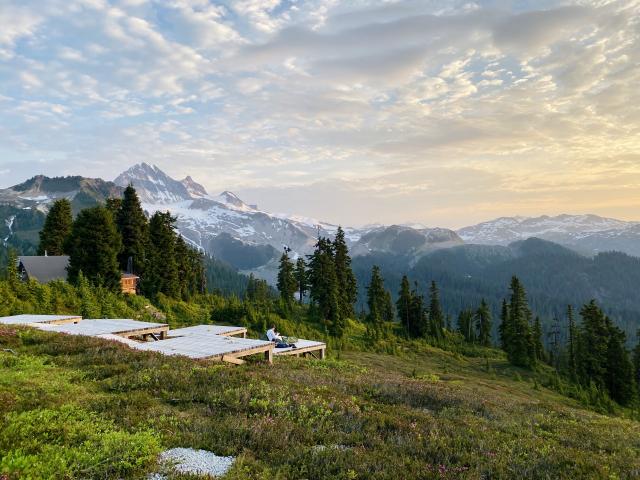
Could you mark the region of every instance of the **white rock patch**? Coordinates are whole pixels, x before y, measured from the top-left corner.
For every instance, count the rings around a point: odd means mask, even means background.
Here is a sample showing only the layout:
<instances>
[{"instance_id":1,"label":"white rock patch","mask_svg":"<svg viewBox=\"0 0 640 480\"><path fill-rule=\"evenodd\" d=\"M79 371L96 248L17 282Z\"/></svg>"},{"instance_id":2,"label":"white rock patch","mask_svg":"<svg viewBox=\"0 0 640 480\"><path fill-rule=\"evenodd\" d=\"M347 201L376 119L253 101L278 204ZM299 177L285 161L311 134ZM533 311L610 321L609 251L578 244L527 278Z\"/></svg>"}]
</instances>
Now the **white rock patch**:
<instances>
[{"instance_id":1,"label":"white rock patch","mask_svg":"<svg viewBox=\"0 0 640 480\"><path fill-rule=\"evenodd\" d=\"M234 461L235 457L218 456L211 452L204 450L196 450L189 448L174 448L160 453L160 462L168 466L172 466L177 473L198 475L221 476L227 473Z\"/></svg>"}]
</instances>

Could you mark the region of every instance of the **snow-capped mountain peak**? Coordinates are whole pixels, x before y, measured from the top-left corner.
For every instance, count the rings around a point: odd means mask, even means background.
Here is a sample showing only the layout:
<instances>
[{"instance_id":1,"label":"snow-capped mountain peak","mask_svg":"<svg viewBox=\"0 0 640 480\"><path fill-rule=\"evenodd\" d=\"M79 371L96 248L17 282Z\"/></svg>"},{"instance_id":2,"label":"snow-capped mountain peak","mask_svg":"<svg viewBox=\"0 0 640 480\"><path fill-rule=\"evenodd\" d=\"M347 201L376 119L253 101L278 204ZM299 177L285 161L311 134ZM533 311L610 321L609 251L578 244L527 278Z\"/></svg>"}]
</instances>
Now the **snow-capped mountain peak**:
<instances>
[{"instance_id":1,"label":"snow-capped mountain peak","mask_svg":"<svg viewBox=\"0 0 640 480\"><path fill-rule=\"evenodd\" d=\"M618 236L623 232L638 226L636 222L630 222L588 214L577 215L561 214L563 215L551 216L545 215L537 217L502 217L494 220L463 228L457 232L467 243L506 245L514 241L535 237L556 242L582 250L581 244L587 244L586 239L590 238L594 240L603 236ZM591 246L583 251L594 251Z\"/></svg>"},{"instance_id":2,"label":"snow-capped mountain peak","mask_svg":"<svg viewBox=\"0 0 640 480\"><path fill-rule=\"evenodd\" d=\"M208 197L208 194L205 188L200 184L194 181L191 176L187 176L180 182L184 185L191 196L195 198L201 198Z\"/></svg>"},{"instance_id":3,"label":"snow-capped mountain peak","mask_svg":"<svg viewBox=\"0 0 640 480\"><path fill-rule=\"evenodd\" d=\"M219 194L216 200L224 204L233 208L238 209L245 211L250 210L258 210L242 201L238 196L232 192L228 191L224 191Z\"/></svg>"},{"instance_id":4,"label":"snow-capped mountain peak","mask_svg":"<svg viewBox=\"0 0 640 480\"><path fill-rule=\"evenodd\" d=\"M167 204L192 199L192 196L187 187L183 183L172 178L167 175L155 165L150 165L144 162L135 165L119 175L114 181L115 184L124 187L130 184L134 185L141 201L145 203L162 204Z\"/></svg>"}]
</instances>

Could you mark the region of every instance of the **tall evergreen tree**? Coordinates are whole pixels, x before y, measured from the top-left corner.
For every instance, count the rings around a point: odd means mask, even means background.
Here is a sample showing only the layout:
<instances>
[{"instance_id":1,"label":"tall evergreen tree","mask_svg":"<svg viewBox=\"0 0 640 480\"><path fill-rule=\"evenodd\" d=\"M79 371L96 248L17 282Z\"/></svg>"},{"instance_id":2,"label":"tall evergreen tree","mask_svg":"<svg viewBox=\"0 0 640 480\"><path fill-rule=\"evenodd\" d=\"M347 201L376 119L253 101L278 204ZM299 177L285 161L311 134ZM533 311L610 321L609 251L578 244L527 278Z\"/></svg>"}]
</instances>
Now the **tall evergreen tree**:
<instances>
[{"instance_id":1,"label":"tall evergreen tree","mask_svg":"<svg viewBox=\"0 0 640 480\"><path fill-rule=\"evenodd\" d=\"M177 276L179 288L179 297L187 301L191 296L197 293L204 293L206 289L206 282L204 268L204 259L201 253L187 244L181 235L176 235L175 244L175 255L178 275Z\"/></svg>"},{"instance_id":2,"label":"tall evergreen tree","mask_svg":"<svg viewBox=\"0 0 640 480\"><path fill-rule=\"evenodd\" d=\"M44 225L39 234L40 240L38 248L38 255L50 255L54 256L67 254L65 250L66 241L71 231L73 221L71 204L68 199L64 198L55 201L48 213L46 217Z\"/></svg>"},{"instance_id":3,"label":"tall evergreen tree","mask_svg":"<svg viewBox=\"0 0 640 480\"><path fill-rule=\"evenodd\" d=\"M412 297L410 284L407 276L403 275L396 305L397 315L400 322L403 327L406 334L410 337L418 336L417 331L417 325L413 325L411 313Z\"/></svg>"},{"instance_id":4,"label":"tall evergreen tree","mask_svg":"<svg viewBox=\"0 0 640 480\"><path fill-rule=\"evenodd\" d=\"M357 284L355 276L351 267L351 258L350 258L343 229L339 225L333 243L333 252L336 278L338 290L338 303L340 315L344 319L349 318L354 316L354 312L353 307L357 298Z\"/></svg>"},{"instance_id":5,"label":"tall evergreen tree","mask_svg":"<svg viewBox=\"0 0 640 480\"><path fill-rule=\"evenodd\" d=\"M159 292L173 298L177 298L181 296L180 285L178 256L176 251L177 236L174 230L176 218L168 212L155 212L149 223L149 247L147 252L148 263L145 269L145 275L142 279L141 287L144 294L154 298Z\"/></svg>"},{"instance_id":6,"label":"tall evergreen tree","mask_svg":"<svg viewBox=\"0 0 640 480\"><path fill-rule=\"evenodd\" d=\"M339 299L338 282L336 272L334 257L333 244L329 239L320 237L317 241L314 252L309 258L309 274L310 298L319 313L321 318L332 335L340 337L343 335L346 324L346 319L341 314L342 312L339 305Z\"/></svg>"},{"instance_id":7,"label":"tall evergreen tree","mask_svg":"<svg viewBox=\"0 0 640 480\"><path fill-rule=\"evenodd\" d=\"M582 322L579 337L577 361L579 376L583 384L587 385L591 382L595 383L598 387L606 387L607 361L607 356L610 330L605 315L593 299L581 309L580 314L582 318Z\"/></svg>"},{"instance_id":8,"label":"tall evergreen tree","mask_svg":"<svg viewBox=\"0 0 640 480\"><path fill-rule=\"evenodd\" d=\"M287 251L285 250L280 259L279 268L277 278L277 287L281 298L287 307L291 306L296 289L296 280L294 270L294 265L290 259Z\"/></svg>"},{"instance_id":9,"label":"tall evergreen tree","mask_svg":"<svg viewBox=\"0 0 640 480\"><path fill-rule=\"evenodd\" d=\"M502 348L506 353L511 346L512 329L510 323L509 306L505 298L503 300L501 309L500 320L500 324L498 328L499 332L499 337L501 350Z\"/></svg>"},{"instance_id":10,"label":"tall evergreen tree","mask_svg":"<svg viewBox=\"0 0 640 480\"><path fill-rule=\"evenodd\" d=\"M419 337L426 337L429 333L429 327L430 325L428 313L424 305L424 297L419 292L418 283L414 282L414 288L411 293L411 298L412 300L410 312L411 324L415 330L415 335Z\"/></svg>"},{"instance_id":11,"label":"tall evergreen tree","mask_svg":"<svg viewBox=\"0 0 640 480\"><path fill-rule=\"evenodd\" d=\"M568 305L567 310L568 331L567 352L567 366L570 380L577 381L577 351L578 331L575 322L572 305Z\"/></svg>"},{"instance_id":12,"label":"tall evergreen tree","mask_svg":"<svg viewBox=\"0 0 640 480\"><path fill-rule=\"evenodd\" d=\"M308 277L306 264L303 257L301 256L296 260L294 275L296 283L296 287L298 291L299 298L298 299L300 304L303 304L303 299L308 290Z\"/></svg>"},{"instance_id":13,"label":"tall evergreen tree","mask_svg":"<svg viewBox=\"0 0 640 480\"><path fill-rule=\"evenodd\" d=\"M460 312L458 319L458 330L462 335L467 342L473 343L475 340L475 335L473 323L473 314L472 310L466 309Z\"/></svg>"},{"instance_id":14,"label":"tall evergreen tree","mask_svg":"<svg viewBox=\"0 0 640 480\"><path fill-rule=\"evenodd\" d=\"M376 336L384 330L385 322L393 321L393 309L389 292L384 287L384 282L379 267L375 265L372 268L371 279L367 289L367 304L369 311L366 318L368 323L372 328Z\"/></svg>"},{"instance_id":15,"label":"tall evergreen tree","mask_svg":"<svg viewBox=\"0 0 640 480\"><path fill-rule=\"evenodd\" d=\"M525 367L531 367L535 362L535 347L531 330L531 314L526 297L526 293L524 288L518 278L513 276L510 287L511 293L511 300L509 306L508 334L509 340L506 351L510 362L515 365Z\"/></svg>"},{"instance_id":16,"label":"tall evergreen tree","mask_svg":"<svg viewBox=\"0 0 640 480\"><path fill-rule=\"evenodd\" d=\"M475 314L477 335L478 341L482 346L491 346L491 338L492 320L491 311L485 299L483 298Z\"/></svg>"},{"instance_id":17,"label":"tall evergreen tree","mask_svg":"<svg viewBox=\"0 0 640 480\"><path fill-rule=\"evenodd\" d=\"M639 329L636 336L637 338L637 343L633 351L633 356L634 376L636 384L636 390L640 396L640 329Z\"/></svg>"},{"instance_id":18,"label":"tall evergreen tree","mask_svg":"<svg viewBox=\"0 0 640 480\"><path fill-rule=\"evenodd\" d=\"M532 332L534 351L536 361L546 361L546 354L543 343L542 338L543 334L540 319L538 316L536 316L533 327Z\"/></svg>"},{"instance_id":19,"label":"tall evergreen tree","mask_svg":"<svg viewBox=\"0 0 640 480\"><path fill-rule=\"evenodd\" d=\"M122 239L122 250L119 255L119 263L122 271L128 271L130 265L132 268L131 274L143 275L146 262L146 251L148 247L149 239L149 225L134 187L130 184L126 188L121 202L116 214L116 224L121 235Z\"/></svg>"},{"instance_id":20,"label":"tall evergreen tree","mask_svg":"<svg viewBox=\"0 0 640 480\"><path fill-rule=\"evenodd\" d=\"M622 405L627 405L633 400L635 391L634 378L634 369L625 346L626 337L624 332L613 324L607 316L606 322L609 333L609 337L607 345L606 382L607 389L611 398Z\"/></svg>"},{"instance_id":21,"label":"tall evergreen tree","mask_svg":"<svg viewBox=\"0 0 640 480\"><path fill-rule=\"evenodd\" d=\"M81 211L73 223L71 232L66 243L66 249L70 256L68 271L69 281L76 283L80 270L92 284L101 285L115 291L119 291L121 274L117 260L117 256L121 249L121 239L110 211L101 205Z\"/></svg>"},{"instance_id":22,"label":"tall evergreen tree","mask_svg":"<svg viewBox=\"0 0 640 480\"><path fill-rule=\"evenodd\" d=\"M429 334L435 338L443 338L444 320L444 316L440 302L439 293L438 288L435 281L432 281L430 289L429 319Z\"/></svg>"}]
</instances>

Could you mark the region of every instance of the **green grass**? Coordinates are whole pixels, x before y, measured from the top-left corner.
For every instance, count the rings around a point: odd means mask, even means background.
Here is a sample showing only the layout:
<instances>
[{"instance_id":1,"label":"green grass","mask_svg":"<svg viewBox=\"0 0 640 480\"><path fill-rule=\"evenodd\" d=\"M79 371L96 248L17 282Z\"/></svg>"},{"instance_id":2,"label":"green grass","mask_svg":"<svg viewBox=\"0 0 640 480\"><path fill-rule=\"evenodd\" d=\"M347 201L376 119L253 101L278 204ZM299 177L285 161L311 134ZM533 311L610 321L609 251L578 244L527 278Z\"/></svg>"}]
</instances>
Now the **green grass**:
<instances>
[{"instance_id":1,"label":"green grass","mask_svg":"<svg viewBox=\"0 0 640 480\"><path fill-rule=\"evenodd\" d=\"M393 355L373 352L332 351L329 360L277 359L273 365L253 362L237 367L131 351L124 346L89 338L66 336L18 328L0 327L0 347L18 353L0 352L0 471L10 478L141 478L154 467L155 456L162 448L191 447L239 457L226 479L253 479L538 478L638 478L640 474L640 422L620 416L605 416L582 407L578 402L532 381L538 376L511 368L497 351L487 351L488 356L469 357L420 344L406 344Z\"/></svg>"}]
</instances>

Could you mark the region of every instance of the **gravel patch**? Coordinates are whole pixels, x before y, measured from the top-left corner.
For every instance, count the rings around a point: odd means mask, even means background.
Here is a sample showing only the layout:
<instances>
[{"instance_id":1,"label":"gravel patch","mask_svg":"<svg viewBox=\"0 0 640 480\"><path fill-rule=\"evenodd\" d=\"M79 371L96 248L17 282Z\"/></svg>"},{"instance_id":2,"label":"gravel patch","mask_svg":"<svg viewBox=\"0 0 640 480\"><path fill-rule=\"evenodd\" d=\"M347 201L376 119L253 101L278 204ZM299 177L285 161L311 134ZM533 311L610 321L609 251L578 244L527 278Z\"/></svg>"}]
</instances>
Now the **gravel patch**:
<instances>
[{"instance_id":1,"label":"gravel patch","mask_svg":"<svg viewBox=\"0 0 640 480\"><path fill-rule=\"evenodd\" d=\"M165 465L170 466L176 473L197 475L220 476L226 474L233 464L235 457L218 456L209 451L203 450L197 450L189 448L174 448L160 453L160 462ZM166 477L160 474L156 474L148 478L155 480L160 480Z\"/></svg>"}]
</instances>

